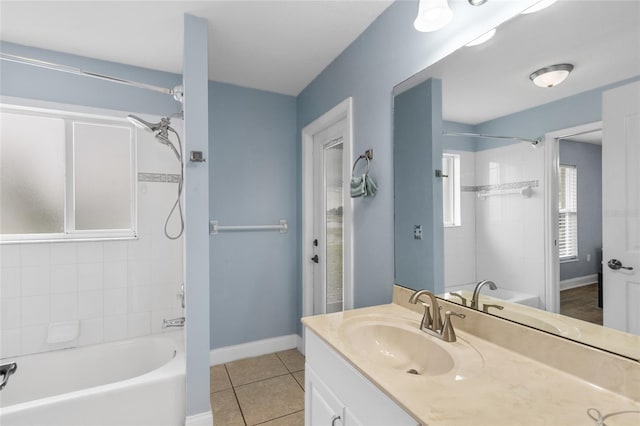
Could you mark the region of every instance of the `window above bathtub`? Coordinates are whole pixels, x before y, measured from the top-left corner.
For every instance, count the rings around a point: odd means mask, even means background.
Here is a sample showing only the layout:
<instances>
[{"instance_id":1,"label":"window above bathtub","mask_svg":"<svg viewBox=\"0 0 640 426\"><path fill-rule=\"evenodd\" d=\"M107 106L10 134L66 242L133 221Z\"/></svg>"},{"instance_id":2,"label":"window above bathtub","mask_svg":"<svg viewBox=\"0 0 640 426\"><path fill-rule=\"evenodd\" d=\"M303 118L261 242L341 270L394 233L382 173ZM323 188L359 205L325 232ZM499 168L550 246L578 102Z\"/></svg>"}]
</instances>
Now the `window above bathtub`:
<instances>
[{"instance_id":1,"label":"window above bathtub","mask_svg":"<svg viewBox=\"0 0 640 426\"><path fill-rule=\"evenodd\" d=\"M6 105L1 105L0 110L0 222L1 242L17 242L132 238L136 236L136 185L135 130L126 120L112 117Z\"/></svg>"},{"instance_id":2,"label":"window above bathtub","mask_svg":"<svg viewBox=\"0 0 640 426\"><path fill-rule=\"evenodd\" d=\"M445 227L450 227L461 226L460 188L460 156L456 154L444 153L442 158L443 190L443 221Z\"/></svg>"}]
</instances>

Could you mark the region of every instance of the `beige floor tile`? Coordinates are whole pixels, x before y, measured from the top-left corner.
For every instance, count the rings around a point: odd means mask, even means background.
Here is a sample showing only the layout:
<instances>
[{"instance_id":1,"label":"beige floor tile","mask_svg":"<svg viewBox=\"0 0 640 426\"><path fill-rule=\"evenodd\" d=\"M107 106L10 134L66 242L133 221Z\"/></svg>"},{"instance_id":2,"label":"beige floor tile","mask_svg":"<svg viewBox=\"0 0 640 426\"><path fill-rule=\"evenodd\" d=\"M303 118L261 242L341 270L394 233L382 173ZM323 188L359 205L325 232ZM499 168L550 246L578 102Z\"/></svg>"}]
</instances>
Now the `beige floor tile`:
<instances>
[{"instance_id":1,"label":"beige floor tile","mask_svg":"<svg viewBox=\"0 0 640 426\"><path fill-rule=\"evenodd\" d=\"M224 365L217 365L210 368L210 393L214 393L223 390L227 389L231 389L231 383Z\"/></svg>"},{"instance_id":2,"label":"beige floor tile","mask_svg":"<svg viewBox=\"0 0 640 426\"><path fill-rule=\"evenodd\" d=\"M290 372L295 372L299 371L304 370L305 360L304 356L296 349L293 349L281 352L277 352L277 354L282 361Z\"/></svg>"},{"instance_id":3,"label":"beige floor tile","mask_svg":"<svg viewBox=\"0 0 640 426\"><path fill-rule=\"evenodd\" d=\"M257 357L240 360L226 364L231 381L234 387L287 374L288 370L275 353Z\"/></svg>"},{"instance_id":4,"label":"beige floor tile","mask_svg":"<svg viewBox=\"0 0 640 426\"><path fill-rule=\"evenodd\" d=\"M215 426L246 426L236 398L233 389L228 389L211 394L211 403L214 419Z\"/></svg>"},{"instance_id":5,"label":"beige floor tile","mask_svg":"<svg viewBox=\"0 0 640 426\"><path fill-rule=\"evenodd\" d=\"M299 371L292 374L297 382L299 383L303 390L304 390L305 384L305 374L304 369L303 371Z\"/></svg>"},{"instance_id":6,"label":"beige floor tile","mask_svg":"<svg viewBox=\"0 0 640 426\"><path fill-rule=\"evenodd\" d=\"M238 400L246 421L248 425L253 425L281 417L300 411L304 409L304 393L291 374L273 378L242 386L240 386L235 389Z\"/></svg>"},{"instance_id":7,"label":"beige floor tile","mask_svg":"<svg viewBox=\"0 0 640 426\"><path fill-rule=\"evenodd\" d=\"M269 421L260 424L260 426L304 426L304 411L299 411L299 412L276 419Z\"/></svg>"}]
</instances>

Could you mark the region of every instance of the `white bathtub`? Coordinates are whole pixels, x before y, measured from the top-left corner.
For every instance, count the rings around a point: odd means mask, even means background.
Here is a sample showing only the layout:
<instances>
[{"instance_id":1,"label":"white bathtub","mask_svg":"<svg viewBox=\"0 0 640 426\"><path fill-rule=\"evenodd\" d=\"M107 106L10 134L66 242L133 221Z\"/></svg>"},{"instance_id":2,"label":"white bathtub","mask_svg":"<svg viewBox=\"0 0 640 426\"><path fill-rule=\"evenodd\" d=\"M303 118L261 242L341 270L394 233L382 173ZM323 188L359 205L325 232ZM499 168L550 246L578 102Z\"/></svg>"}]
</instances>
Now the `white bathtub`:
<instances>
[{"instance_id":1,"label":"white bathtub","mask_svg":"<svg viewBox=\"0 0 640 426\"><path fill-rule=\"evenodd\" d=\"M499 287L495 290L490 290L488 286L484 286L482 290L481 296L485 296L484 295L514 303L518 303L536 308L540 307L539 299L538 296L506 289ZM445 292L462 292L463 296L467 298L466 292L470 293L468 299L470 300L476 284L465 284L467 285L453 286L445 288Z\"/></svg>"},{"instance_id":2,"label":"white bathtub","mask_svg":"<svg viewBox=\"0 0 640 426\"><path fill-rule=\"evenodd\" d=\"M1 363L18 362L17 371L10 378L7 385L0 393L0 426L24 425L134 425L138 426L183 425L185 420L185 361L181 331L123 341L4 359Z\"/></svg>"}]
</instances>

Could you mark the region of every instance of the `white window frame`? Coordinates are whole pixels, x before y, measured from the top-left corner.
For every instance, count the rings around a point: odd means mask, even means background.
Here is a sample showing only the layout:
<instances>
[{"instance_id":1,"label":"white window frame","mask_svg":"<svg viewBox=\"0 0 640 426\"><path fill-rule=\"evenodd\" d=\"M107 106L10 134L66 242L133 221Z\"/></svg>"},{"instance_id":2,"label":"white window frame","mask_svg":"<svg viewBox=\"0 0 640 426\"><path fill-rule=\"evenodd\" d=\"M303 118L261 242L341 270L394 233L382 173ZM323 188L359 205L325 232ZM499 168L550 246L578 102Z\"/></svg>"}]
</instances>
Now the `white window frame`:
<instances>
[{"instance_id":1,"label":"white window frame","mask_svg":"<svg viewBox=\"0 0 640 426\"><path fill-rule=\"evenodd\" d=\"M65 142L64 213L64 231L59 233L9 234L0 234L0 244L11 243L73 241L89 241L138 238L137 225L137 131L125 118L94 114L59 110L11 104L0 104L1 112L62 119L65 124ZM74 152L73 147L73 122L77 123L124 127L129 128L131 136L130 143L131 200L130 207L131 229L75 230Z\"/></svg>"},{"instance_id":2,"label":"white window frame","mask_svg":"<svg viewBox=\"0 0 640 426\"><path fill-rule=\"evenodd\" d=\"M457 227L461 225L460 178L460 155L451 153L443 153L442 162L443 169L445 176L443 178L443 223L444 227ZM450 206L446 206L444 194L449 193ZM447 214L447 207L449 208L450 214Z\"/></svg>"},{"instance_id":3,"label":"white window frame","mask_svg":"<svg viewBox=\"0 0 640 426\"><path fill-rule=\"evenodd\" d=\"M560 164L559 169L559 177L562 169L568 170L572 170L571 179L573 179L575 187L573 191L562 190L560 187L558 192L559 202L561 199L561 194L565 193L565 197L570 197L572 192L575 198L572 202L565 201L565 206L572 205L576 207L572 208L558 209L558 241L559 259L560 263L574 262L579 260L578 251L578 218L577 195L578 188L577 185L577 166L571 165ZM568 234L575 236L573 242L562 242L562 228L561 223L564 217L568 217L573 215L573 222L569 225L575 229ZM563 253L562 246L572 245L568 249L568 253ZM571 182L565 181L565 185L571 185Z\"/></svg>"}]
</instances>

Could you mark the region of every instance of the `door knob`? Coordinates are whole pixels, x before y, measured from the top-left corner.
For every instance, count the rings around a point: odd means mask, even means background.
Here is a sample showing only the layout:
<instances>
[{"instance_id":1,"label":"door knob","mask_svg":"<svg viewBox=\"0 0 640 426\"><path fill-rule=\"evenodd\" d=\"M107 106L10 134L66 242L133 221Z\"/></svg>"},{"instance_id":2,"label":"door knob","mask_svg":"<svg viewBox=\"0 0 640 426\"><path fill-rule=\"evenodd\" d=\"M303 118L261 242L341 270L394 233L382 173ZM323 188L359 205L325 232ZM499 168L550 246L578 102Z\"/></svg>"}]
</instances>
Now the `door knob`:
<instances>
[{"instance_id":1,"label":"door knob","mask_svg":"<svg viewBox=\"0 0 640 426\"><path fill-rule=\"evenodd\" d=\"M627 267L622 265L622 262L616 259L610 259L607 264L610 269L615 270L623 269L628 270L633 270L633 267Z\"/></svg>"},{"instance_id":2,"label":"door knob","mask_svg":"<svg viewBox=\"0 0 640 426\"><path fill-rule=\"evenodd\" d=\"M310 259L315 263L319 263L319 258L317 254L315 255Z\"/></svg>"}]
</instances>

